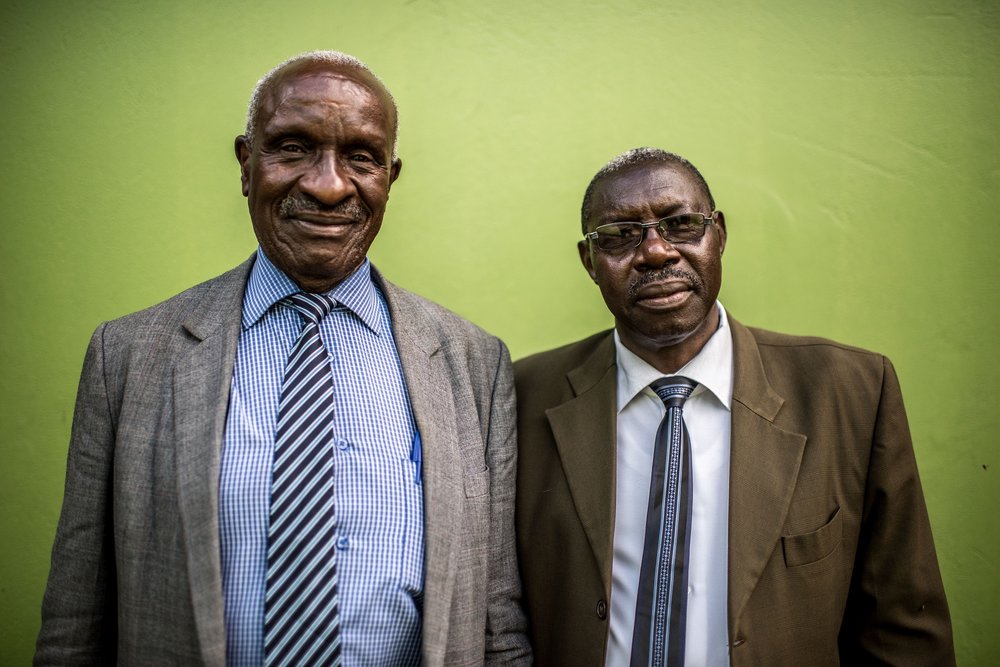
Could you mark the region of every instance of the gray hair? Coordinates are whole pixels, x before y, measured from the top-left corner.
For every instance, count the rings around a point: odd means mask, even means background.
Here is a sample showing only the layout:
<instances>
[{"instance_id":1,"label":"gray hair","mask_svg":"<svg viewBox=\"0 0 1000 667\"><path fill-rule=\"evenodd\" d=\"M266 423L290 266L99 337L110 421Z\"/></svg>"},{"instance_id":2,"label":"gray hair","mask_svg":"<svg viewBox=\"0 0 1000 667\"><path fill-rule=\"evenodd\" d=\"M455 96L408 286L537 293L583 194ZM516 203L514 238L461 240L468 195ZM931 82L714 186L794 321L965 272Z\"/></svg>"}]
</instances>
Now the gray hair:
<instances>
[{"instance_id":1,"label":"gray hair","mask_svg":"<svg viewBox=\"0 0 1000 667\"><path fill-rule=\"evenodd\" d=\"M597 184L611 177L632 167L647 164L664 164L677 166L685 170L692 176L703 190L708 199L711 210L715 211L715 202L708 185L701 173L691 162L679 155L658 148L648 147L641 147L629 150L615 157L600 169L591 180L585 192L581 209L581 225L583 233L587 232L586 224L593 212L593 197Z\"/></svg>"},{"instance_id":2,"label":"gray hair","mask_svg":"<svg viewBox=\"0 0 1000 667\"><path fill-rule=\"evenodd\" d=\"M259 80L254 88L249 101L246 119L245 135L249 144L253 144L257 117L262 99L280 73L292 66L302 63L326 63L334 66L357 69L368 74L379 84L386 94L391 104L394 121L393 127L394 141L392 152L392 160L397 159L398 133L398 109L394 97L382 80L360 59L342 52L330 50L319 50L302 53L280 63L269 71Z\"/></svg>"}]
</instances>

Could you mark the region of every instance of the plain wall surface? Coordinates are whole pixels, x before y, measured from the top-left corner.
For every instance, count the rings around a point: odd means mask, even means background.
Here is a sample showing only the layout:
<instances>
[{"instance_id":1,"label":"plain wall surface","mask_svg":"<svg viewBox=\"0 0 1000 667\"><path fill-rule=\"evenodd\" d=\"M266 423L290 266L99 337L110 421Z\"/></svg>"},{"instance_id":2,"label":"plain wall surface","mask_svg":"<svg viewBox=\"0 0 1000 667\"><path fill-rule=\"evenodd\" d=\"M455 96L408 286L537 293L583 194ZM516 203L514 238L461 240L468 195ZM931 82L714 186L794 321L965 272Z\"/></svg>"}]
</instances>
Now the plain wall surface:
<instances>
[{"instance_id":1,"label":"plain wall surface","mask_svg":"<svg viewBox=\"0 0 1000 667\"><path fill-rule=\"evenodd\" d=\"M590 176L617 152L649 144L682 153L702 169L729 224L722 302L743 323L795 333L822 335L888 354L900 376L963 665L1000 665L1000 531L997 250L1000 239L1000 9L995 2L735 0L712 2L479 1L125 2L85 2L6 2L0 10L0 433L0 664L26 664L32 652L59 506L76 385L88 337L98 323L157 302L244 260L255 247L231 142L242 130L247 97L259 76L280 60L307 49L338 48L362 58L386 81L400 105L402 169L371 257L391 280L440 302L504 338L515 358L583 337L612 322L577 258L580 200Z\"/></svg>"}]
</instances>

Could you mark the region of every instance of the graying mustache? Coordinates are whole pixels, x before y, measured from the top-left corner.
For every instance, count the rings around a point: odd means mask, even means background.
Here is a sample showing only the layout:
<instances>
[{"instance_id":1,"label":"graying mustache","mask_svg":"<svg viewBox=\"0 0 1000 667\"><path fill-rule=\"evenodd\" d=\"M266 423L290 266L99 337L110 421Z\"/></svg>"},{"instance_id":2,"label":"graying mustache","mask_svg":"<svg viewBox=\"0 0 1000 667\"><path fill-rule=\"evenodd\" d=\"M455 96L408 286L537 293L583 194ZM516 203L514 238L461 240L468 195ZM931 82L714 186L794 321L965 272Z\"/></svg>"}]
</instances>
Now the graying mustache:
<instances>
[{"instance_id":1,"label":"graying mustache","mask_svg":"<svg viewBox=\"0 0 1000 667\"><path fill-rule=\"evenodd\" d=\"M279 212L284 218L304 213L325 214L337 214L346 216L356 221L360 221L367 217L369 209L359 202L352 199L333 206L325 206L313 198L300 195L291 195L283 199L279 207Z\"/></svg>"},{"instance_id":2,"label":"graying mustache","mask_svg":"<svg viewBox=\"0 0 1000 667\"><path fill-rule=\"evenodd\" d=\"M651 283L665 280L671 278L683 279L689 283L695 291L701 291L703 287L702 280L694 273L674 268L665 268L659 270L647 272L642 275L628 286L628 295L633 296L644 286Z\"/></svg>"}]
</instances>

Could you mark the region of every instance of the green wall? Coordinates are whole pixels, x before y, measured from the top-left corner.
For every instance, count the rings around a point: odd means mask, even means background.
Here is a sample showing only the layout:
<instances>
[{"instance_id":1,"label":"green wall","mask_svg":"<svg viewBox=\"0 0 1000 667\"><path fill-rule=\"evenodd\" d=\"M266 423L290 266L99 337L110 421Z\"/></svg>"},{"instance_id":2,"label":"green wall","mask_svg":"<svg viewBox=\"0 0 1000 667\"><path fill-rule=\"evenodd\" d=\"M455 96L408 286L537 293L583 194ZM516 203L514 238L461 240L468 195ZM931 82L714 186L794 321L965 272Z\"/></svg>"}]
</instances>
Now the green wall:
<instances>
[{"instance_id":1,"label":"green wall","mask_svg":"<svg viewBox=\"0 0 1000 667\"><path fill-rule=\"evenodd\" d=\"M899 369L953 616L959 660L967 666L1000 662L1000 521L997 308L1000 189L1000 11L994 2L735 0L713 2L477 1L135 2L6 2L0 10L0 271L0 531L0 663L24 664L31 654L61 490L76 381L89 334L98 323L158 301L243 260L254 247L232 148L250 89L261 74L282 58L310 48L339 48L363 58L384 78L400 102L403 169L372 257L390 278L443 303L503 337L517 357L584 336L611 323L597 292L577 263L578 205L589 177L612 155L640 144L666 147L693 159L711 183L730 230L722 301L746 323L799 333L824 335L887 353Z\"/></svg>"}]
</instances>

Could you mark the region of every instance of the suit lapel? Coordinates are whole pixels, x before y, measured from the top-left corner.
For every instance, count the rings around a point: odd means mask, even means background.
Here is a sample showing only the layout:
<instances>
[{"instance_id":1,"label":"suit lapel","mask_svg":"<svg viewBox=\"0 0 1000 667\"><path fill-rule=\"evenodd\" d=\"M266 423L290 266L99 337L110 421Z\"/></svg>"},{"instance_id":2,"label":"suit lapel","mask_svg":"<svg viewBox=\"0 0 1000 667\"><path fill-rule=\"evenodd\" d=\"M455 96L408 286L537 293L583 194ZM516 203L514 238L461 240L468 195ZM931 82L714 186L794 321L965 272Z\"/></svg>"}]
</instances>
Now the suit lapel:
<instances>
[{"instance_id":1,"label":"suit lapel","mask_svg":"<svg viewBox=\"0 0 1000 667\"><path fill-rule=\"evenodd\" d=\"M767 378L755 339L747 328L730 318L734 349L734 386L732 414L729 515L729 539L728 618L730 635L735 632L736 624L778 541L789 507L806 441L806 435L786 431L775 425L774 420L785 401L772 388Z\"/></svg>"},{"instance_id":2,"label":"suit lapel","mask_svg":"<svg viewBox=\"0 0 1000 667\"><path fill-rule=\"evenodd\" d=\"M567 378L574 392L574 398L546 411L573 501L600 570L605 590L609 595L611 588L612 540L615 508L616 396L617 370L613 336L609 333L588 358L579 366L568 373Z\"/></svg>"},{"instance_id":3,"label":"suit lapel","mask_svg":"<svg viewBox=\"0 0 1000 667\"><path fill-rule=\"evenodd\" d=\"M187 568L190 580L192 601L199 641L206 663L224 662L225 648L218 513L218 482L220 458L230 387L241 324L242 298L252 259L214 281L183 325L193 341L189 351L178 358L174 372L174 428L176 440L177 489L186 548Z\"/></svg>"},{"instance_id":4,"label":"suit lapel","mask_svg":"<svg viewBox=\"0 0 1000 667\"><path fill-rule=\"evenodd\" d=\"M447 645L455 580L457 532L462 524L462 510L464 503L464 475L460 452L460 443L456 442L457 426L451 379L443 349L446 344L430 316L422 311L422 306L413 302L409 294L386 281L376 270L373 274L384 294L390 311L394 338L406 381L411 405L422 444L423 465L425 546L426 575L424 587L423 646L442 647Z\"/></svg>"}]
</instances>

